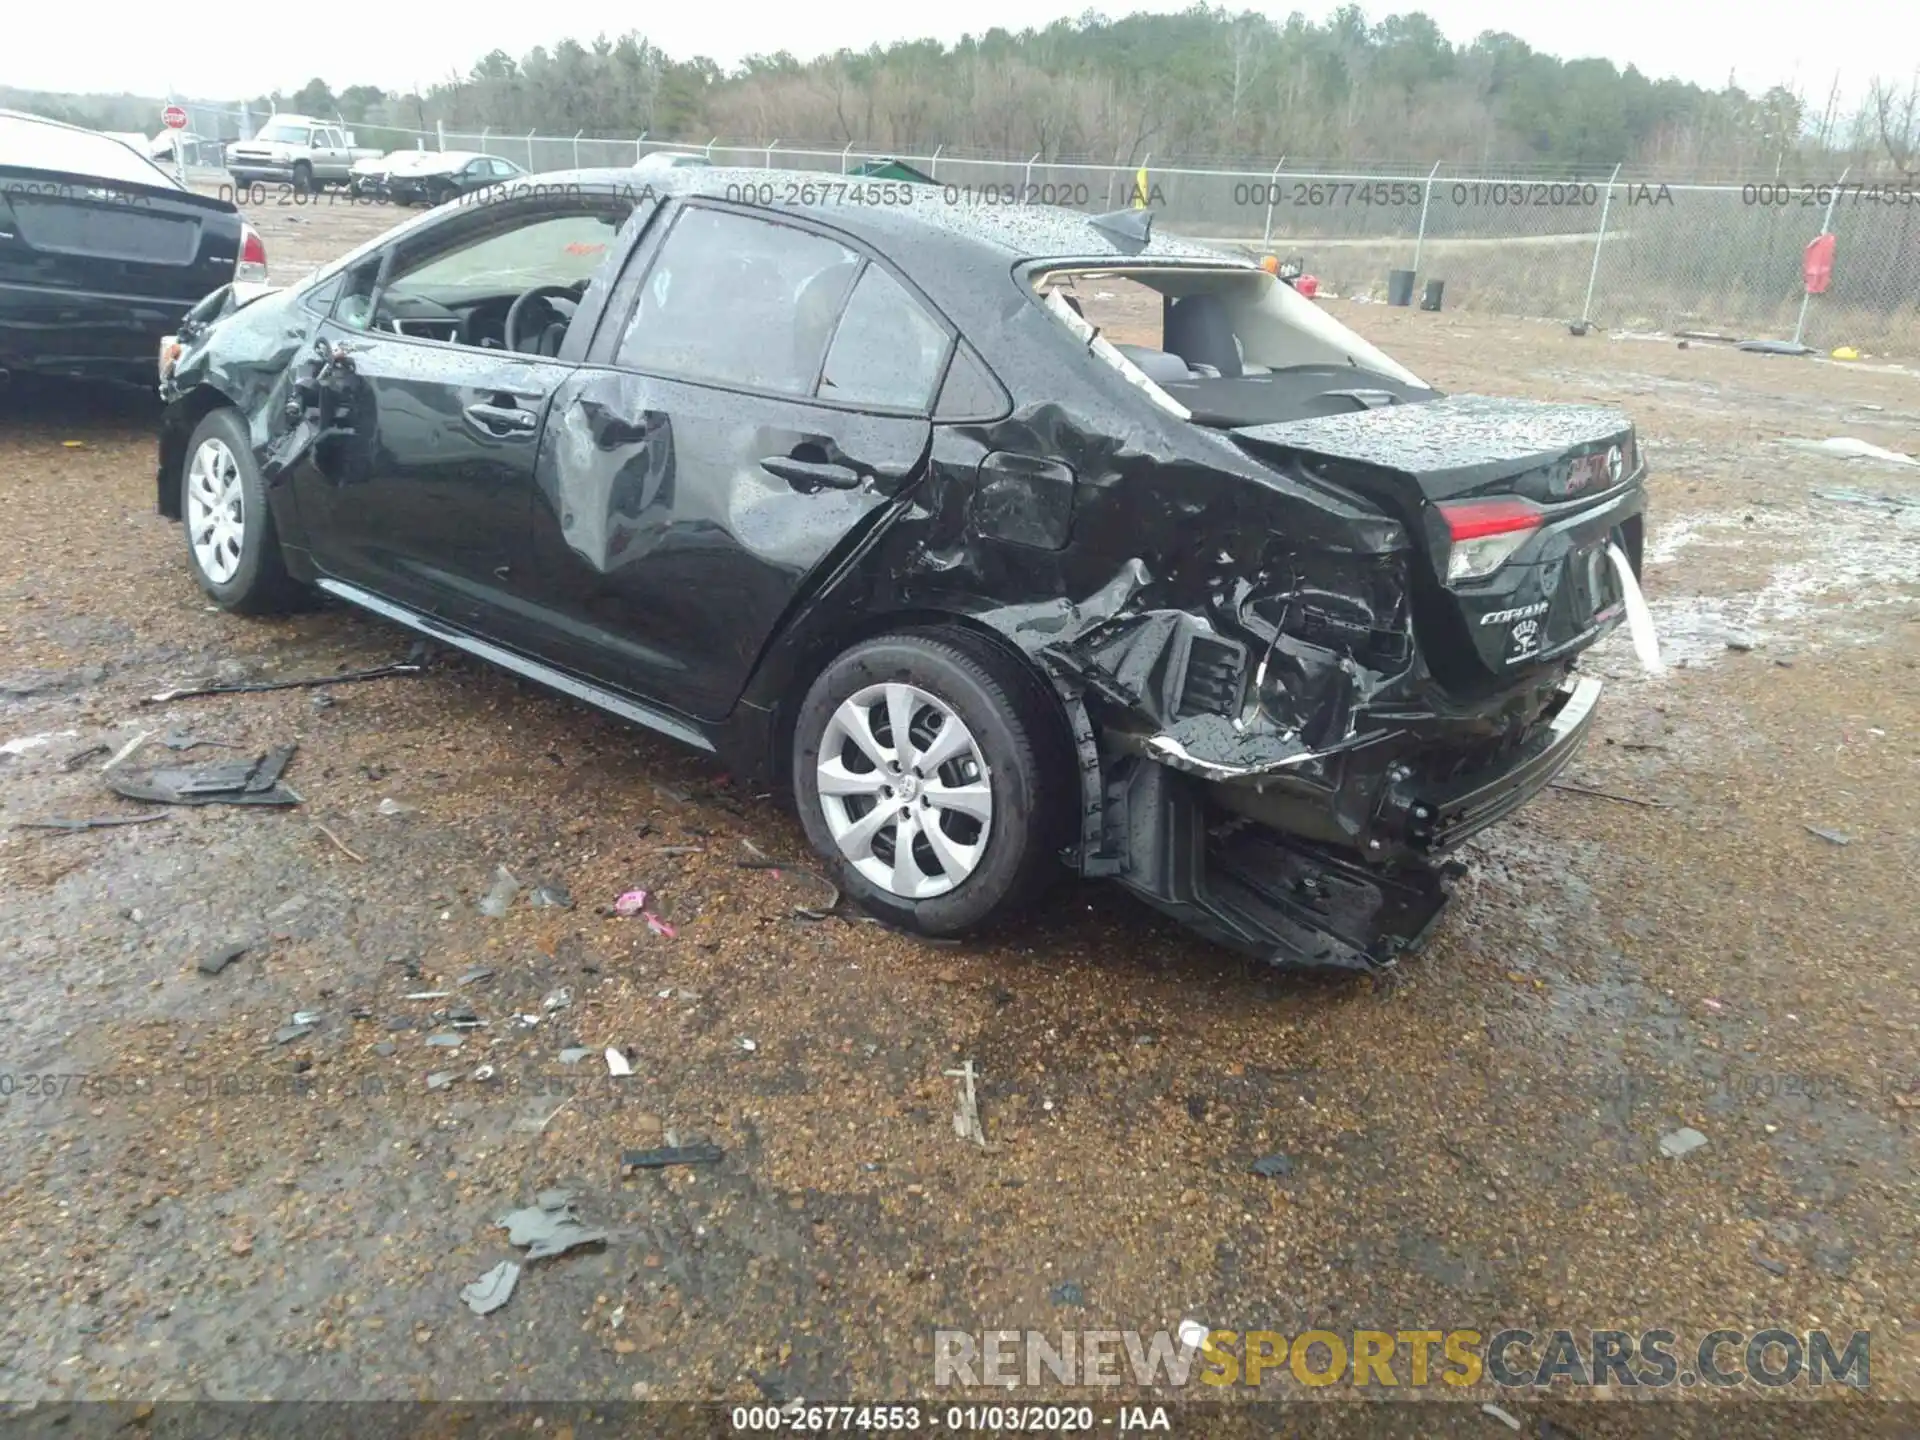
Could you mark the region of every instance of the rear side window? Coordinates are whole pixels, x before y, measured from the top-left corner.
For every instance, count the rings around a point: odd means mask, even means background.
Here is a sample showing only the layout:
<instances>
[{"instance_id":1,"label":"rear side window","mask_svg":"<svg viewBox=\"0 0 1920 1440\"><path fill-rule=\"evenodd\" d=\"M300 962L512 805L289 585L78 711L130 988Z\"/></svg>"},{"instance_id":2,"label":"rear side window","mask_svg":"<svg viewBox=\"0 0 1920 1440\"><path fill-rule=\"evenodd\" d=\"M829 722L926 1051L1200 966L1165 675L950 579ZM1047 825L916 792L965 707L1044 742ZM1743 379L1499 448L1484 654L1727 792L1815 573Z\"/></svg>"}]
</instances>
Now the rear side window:
<instances>
[{"instance_id":1,"label":"rear side window","mask_svg":"<svg viewBox=\"0 0 1920 1440\"><path fill-rule=\"evenodd\" d=\"M963 341L959 345L943 385L935 415L935 419L950 421L986 421L1002 418L1008 411L1012 402L991 372L970 345Z\"/></svg>"},{"instance_id":2,"label":"rear side window","mask_svg":"<svg viewBox=\"0 0 1920 1440\"><path fill-rule=\"evenodd\" d=\"M859 269L859 256L824 236L756 218L694 206L679 217L648 274L617 351L617 364L644 371L799 396L812 395L835 323Z\"/></svg>"},{"instance_id":3,"label":"rear side window","mask_svg":"<svg viewBox=\"0 0 1920 1440\"><path fill-rule=\"evenodd\" d=\"M856 284L829 349L818 389L820 398L922 412L926 408L946 357L949 338L944 328L882 267L869 263Z\"/></svg>"}]
</instances>

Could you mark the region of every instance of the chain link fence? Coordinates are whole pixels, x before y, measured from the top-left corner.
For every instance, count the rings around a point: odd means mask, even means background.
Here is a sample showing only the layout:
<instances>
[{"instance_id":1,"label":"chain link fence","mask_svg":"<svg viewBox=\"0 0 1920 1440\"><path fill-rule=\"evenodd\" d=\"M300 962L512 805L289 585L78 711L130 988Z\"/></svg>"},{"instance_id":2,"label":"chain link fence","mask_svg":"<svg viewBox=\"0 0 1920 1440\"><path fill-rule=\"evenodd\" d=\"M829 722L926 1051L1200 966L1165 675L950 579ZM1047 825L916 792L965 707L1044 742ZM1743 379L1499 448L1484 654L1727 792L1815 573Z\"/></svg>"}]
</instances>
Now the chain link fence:
<instances>
[{"instance_id":1,"label":"chain link fence","mask_svg":"<svg viewBox=\"0 0 1920 1440\"><path fill-rule=\"evenodd\" d=\"M899 160L934 178L951 201L1051 203L1096 214L1130 205L1145 173L1144 197L1164 231L1246 251L1300 257L1327 295L1374 302L1404 299L1389 292L1392 272L1413 272L1401 285L1439 285L1442 308L1561 320L1587 319L1605 329L1714 332L1744 338L1801 338L1810 346L1910 353L1920 348L1920 177L1781 177L1716 182L1620 167L1570 173L1537 167L1318 165L1281 156L1269 168L1166 164L1147 155L1139 166L1011 157L937 147L925 155L713 138L706 143L503 131L464 132L355 124L355 144L384 149L460 149L501 156L535 172L629 165L655 150L697 153L714 163L846 173L870 161ZM1803 303L1802 256L1808 243L1830 226L1837 246L1829 289ZM240 138L266 117L190 106L190 133Z\"/></svg>"}]
</instances>

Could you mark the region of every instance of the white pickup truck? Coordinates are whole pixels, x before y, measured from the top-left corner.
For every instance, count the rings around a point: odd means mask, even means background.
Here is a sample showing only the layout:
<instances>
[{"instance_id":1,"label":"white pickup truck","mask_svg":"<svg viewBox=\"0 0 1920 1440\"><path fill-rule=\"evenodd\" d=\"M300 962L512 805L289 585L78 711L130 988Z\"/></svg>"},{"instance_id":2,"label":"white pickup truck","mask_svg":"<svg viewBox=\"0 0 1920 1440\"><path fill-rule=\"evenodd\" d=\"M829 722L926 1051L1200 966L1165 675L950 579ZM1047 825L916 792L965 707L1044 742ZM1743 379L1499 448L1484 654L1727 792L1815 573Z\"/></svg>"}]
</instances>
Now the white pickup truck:
<instances>
[{"instance_id":1,"label":"white pickup truck","mask_svg":"<svg viewBox=\"0 0 1920 1440\"><path fill-rule=\"evenodd\" d=\"M262 182L285 182L301 193L312 193L331 184L346 185L356 161L381 155L378 149L355 149L352 134L336 123L295 115L274 115L253 139L230 144L226 151L226 165L237 190Z\"/></svg>"}]
</instances>

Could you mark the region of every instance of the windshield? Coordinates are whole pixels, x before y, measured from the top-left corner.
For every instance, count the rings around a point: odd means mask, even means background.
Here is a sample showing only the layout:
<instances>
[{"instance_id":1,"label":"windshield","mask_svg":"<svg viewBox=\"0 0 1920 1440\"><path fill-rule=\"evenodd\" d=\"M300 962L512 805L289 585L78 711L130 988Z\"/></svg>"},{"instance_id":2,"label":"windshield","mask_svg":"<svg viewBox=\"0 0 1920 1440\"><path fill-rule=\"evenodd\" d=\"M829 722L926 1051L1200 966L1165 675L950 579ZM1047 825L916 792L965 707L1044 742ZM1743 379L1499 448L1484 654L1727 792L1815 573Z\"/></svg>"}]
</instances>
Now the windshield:
<instances>
[{"instance_id":1,"label":"windshield","mask_svg":"<svg viewBox=\"0 0 1920 1440\"><path fill-rule=\"evenodd\" d=\"M263 128L255 138L260 143L303 146L307 144L310 131L309 127L302 125L280 124L272 124Z\"/></svg>"}]
</instances>

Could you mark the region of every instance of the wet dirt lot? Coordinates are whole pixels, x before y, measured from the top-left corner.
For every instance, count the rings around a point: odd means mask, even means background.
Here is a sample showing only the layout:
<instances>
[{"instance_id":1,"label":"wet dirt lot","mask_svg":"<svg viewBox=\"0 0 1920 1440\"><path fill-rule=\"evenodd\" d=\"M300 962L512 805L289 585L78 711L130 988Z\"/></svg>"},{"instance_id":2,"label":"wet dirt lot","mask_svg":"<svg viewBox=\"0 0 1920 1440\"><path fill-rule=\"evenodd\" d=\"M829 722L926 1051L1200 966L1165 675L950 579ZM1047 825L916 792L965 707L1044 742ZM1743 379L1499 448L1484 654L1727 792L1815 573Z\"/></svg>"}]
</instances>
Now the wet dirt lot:
<instances>
[{"instance_id":1,"label":"wet dirt lot","mask_svg":"<svg viewBox=\"0 0 1920 1440\"><path fill-rule=\"evenodd\" d=\"M1920 374L1328 301L1335 313L1443 389L1615 403L1634 414L1655 468L1647 588L1673 670L1644 678L1621 634L1590 659L1610 683L1593 744L1557 788L1468 849L1473 872L1431 946L1391 983L1270 973L1187 936L1109 887L1064 885L1031 927L983 943L925 946L852 919L803 918L818 889L796 871L741 866L803 857L801 830L775 798L745 792L706 760L462 658L440 655L422 677L146 704L185 680L304 677L402 659L408 636L333 605L286 621L249 621L212 611L187 575L179 529L153 513L153 410L142 401L18 387L0 402L0 823L147 812L103 789L101 765L146 730L135 768L176 758L158 743L173 728L236 745L178 756L211 761L292 742L297 809L170 808L154 823L79 833L0 829L0 1394L10 1400L184 1396L838 1399L932 1394L934 1329L1384 1329L1871 1330L1875 1394L1920 1395L1908 1332L1920 1269L1913 1127L1920 1118L1914 815L1920 747L1920 471L1811 454L1780 442L1842 435L1920 450ZM482 1319L460 1304L460 1288L514 1253L494 1220L560 1186L608 1243L527 1266L508 1306ZM370 217L265 212L258 218L283 281L379 225ZM718 1164L623 1174L622 1150L710 1141ZM955 1138L953 1067L975 1064L986 1148ZM668 933L606 911L630 887L646 887ZM502 865L525 884L503 916L478 908ZM1686 1125L1708 1142L1677 1160L1658 1141ZM197 962L240 942L248 951L214 976ZM319 1012L311 1032L276 1044L295 1011ZM572 909L534 905L541 883L570 891ZM607 1046L630 1055L631 1076L608 1076ZM1278 1152L1290 1174L1248 1172Z\"/></svg>"}]
</instances>

